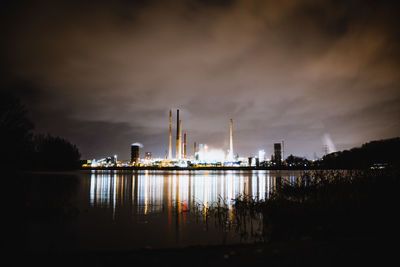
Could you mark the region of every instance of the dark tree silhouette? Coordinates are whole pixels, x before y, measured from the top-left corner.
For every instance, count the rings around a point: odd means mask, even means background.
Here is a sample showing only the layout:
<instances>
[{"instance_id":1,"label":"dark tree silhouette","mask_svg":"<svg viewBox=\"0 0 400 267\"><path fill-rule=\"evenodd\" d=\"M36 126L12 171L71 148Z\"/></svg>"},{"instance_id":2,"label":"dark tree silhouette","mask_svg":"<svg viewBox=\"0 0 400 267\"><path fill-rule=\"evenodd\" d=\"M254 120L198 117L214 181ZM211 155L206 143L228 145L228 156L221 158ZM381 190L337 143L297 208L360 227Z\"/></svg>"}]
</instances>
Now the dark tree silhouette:
<instances>
[{"instance_id":1,"label":"dark tree silhouette","mask_svg":"<svg viewBox=\"0 0 400 267\"><path fill-rule=\"evenodd\" d=\"M66 170L71 169L75 169L79 168L80 164L80 154L78 149L75 145L64 139L59 137L54 137L50 135L38 135L34 137L35 151L35 167L39 169Z\"/></svg>"},{"instance_id":2,"label":"dark tree silhouette","mask_svg":"<svg viewBox=\"0 0 400 267\"><path fill-rule=\"evenodd\" d=\"M18 98L9 93L0 92L0 145L1 149L0 158L0 165L9 167L28 166L32 151L32 135L33 123L27 118L27 111L23 105L20 102Z\"/></svg>"},{"instance_id":3,"label":"dark tree silhouette","mask_svg":"<svg viewBox=\"0 0 400 267\"><path fill-rule=\"evenodd\" d=\"M44 170L51 169L55 169L62 170L79 168L80 154L76 146L64 139L59 137L55 137L48 135L34 135L32 131L34 127L32 123L27 116L27 110L21 103L19 99L8 91L0 91L0 145L1 149L0 158L0 166L6 170L23 169L40 169Z\"/></svg>"},{"instance_id":4,"label":"dark tree silhouette","mask_svg":"<svg viewBox=\"0 0 400 267\"><path fill-rule=\"evenodd\" d=\"M400 149L400 137L395 138L375 141L364 144L360 147L333 153L324 156L320 165L326 168L339 169L364 169L372 167L376 164L380 164L389 167L399 168L400 162L398 154Z\"/></svg>"}]
</instances>

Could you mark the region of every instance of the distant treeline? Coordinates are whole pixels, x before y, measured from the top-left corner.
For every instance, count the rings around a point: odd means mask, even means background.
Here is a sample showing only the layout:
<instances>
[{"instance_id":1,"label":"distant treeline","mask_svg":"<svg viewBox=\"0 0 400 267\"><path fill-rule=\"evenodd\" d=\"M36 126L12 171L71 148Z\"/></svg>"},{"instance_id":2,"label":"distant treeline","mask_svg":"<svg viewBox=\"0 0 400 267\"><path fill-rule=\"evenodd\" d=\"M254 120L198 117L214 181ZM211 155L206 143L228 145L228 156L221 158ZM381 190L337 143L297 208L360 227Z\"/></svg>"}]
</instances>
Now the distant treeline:
<instances>
[{"instance_id":1,"label":"distant treeline","mask_svg":"<svg viewBox=\"0 0 400 267\"><path fill-rule=\"evenodd\" d=\"M324 156L319 163L319 166L329 169L364 169L372 167L392 167L399 168L400 158L398 154L400 150L400 137L396 137L396 138L374 141L365 144L360 147L333 153Z\"/></svg>"},{"instance_id":2,"label":"distant treeline","mask_svg":"<svg viewBox=\"0 0 400 267\"><path fill-rule=\"evenodd\" d=\"M33 132L34 126L27 116L27 111L18 98L9 93L1 93L0 94L0 145L1 149L0 156L0 165L6 170L14 169L29 170L65 170L76 169L80 167L80 154L78 148L68 141L60 137L56 137L49 135L38 134Z\"/></svg>"}]
</instances>

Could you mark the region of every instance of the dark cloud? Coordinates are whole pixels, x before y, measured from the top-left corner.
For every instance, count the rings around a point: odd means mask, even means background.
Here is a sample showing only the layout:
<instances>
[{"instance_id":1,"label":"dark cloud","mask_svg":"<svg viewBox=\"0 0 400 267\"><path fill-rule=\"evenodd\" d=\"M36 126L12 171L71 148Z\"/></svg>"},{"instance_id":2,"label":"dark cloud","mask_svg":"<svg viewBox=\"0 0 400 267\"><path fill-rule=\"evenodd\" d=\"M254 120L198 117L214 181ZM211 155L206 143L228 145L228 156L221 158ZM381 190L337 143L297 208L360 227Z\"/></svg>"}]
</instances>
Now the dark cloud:
<instances>
[{"instance_id":1,"label":"dark cloud","mask_svg":"<svg viewBox=\"0 0 400 267\"><path fill-rule=\"evenodd\" d=\"M80 147L85 158L99 157L108 154L118 154L123 158L129 158L129 144L137 140L145 145L144 150L164 157L168 139L168 109L181 108L184 131L188 131L189 143L196 141L220 148L227 148L229 119L234 118L235 146L240 155L254 154L261 147L271 154L273 142L285 140L286 152L313 158L314 152L321 156L323 149L323 138L327 133L340 150L371 140L391 137L400 135L399 116L400 55L398 49L400 41L397 1L324 1L316 0L294 1L290 0L274 1L248 0L224 1L183 1L41 1L11 2L3 8L2 24L7 37L2 44L1 55L2 88L12 88L19 93L30 110L39 130L61 135L72 140Z\"/></svg>"}]
</instances>

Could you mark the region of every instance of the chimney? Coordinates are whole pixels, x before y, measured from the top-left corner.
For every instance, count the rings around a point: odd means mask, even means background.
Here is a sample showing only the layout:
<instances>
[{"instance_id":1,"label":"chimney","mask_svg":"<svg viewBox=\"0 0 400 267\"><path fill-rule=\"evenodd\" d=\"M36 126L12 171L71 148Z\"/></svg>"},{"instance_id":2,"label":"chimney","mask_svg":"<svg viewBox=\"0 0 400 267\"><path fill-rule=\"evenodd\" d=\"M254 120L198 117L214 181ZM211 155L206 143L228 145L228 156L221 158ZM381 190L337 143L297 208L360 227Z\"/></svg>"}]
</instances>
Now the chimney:
<instances>
[{"instance_id":1,"label":"chimney","mask_svg":"<svg viewBox=\"0 0 400 267\"><path fill-rule=\"evenodd\" d=\"M187 155L186 152L186 132L184 132L184 136L183 149L183 156L185 159Z\"/></svg>"},{"instance_id":2,"label":"chimney","mask_svg":"<svg viewBox=\"0 0 400 267\"><path fill-rule=\"evenodd\" d=\"M229 156L229 160L233 160L233 121L234 120L230 119L230 143Z\"/></svg>"},{"instance_id":3,"label":"chimney","mask_svg":"<svg viewBox=\"0 0 400 267\"><path fill-rule=\"evenodd\" d=\"M179 159L179 108L177 111L177 119L176 134L176 158Z\"/></svg>"},{"instance_id":4,"label":"chimney","mask_svg":"<svg viewBox=\"0 0 400 267\"><path fill-rule=\"evenodd\" d=\"M180 119L179 121L178 128L179 132L178 139L178 159L181 159L182 157L182 123Z\"/></svg>"},{"instance_id":5,"label":"chimney","mask_svg":"<svg viewBox=\"0 0 400 267\"><path fill-rule=\"evenodd\" d=\"M170 108L169 113L169 142L168 159L171 160L172 158L172 111Z\"/></svg>"}]
</instances>

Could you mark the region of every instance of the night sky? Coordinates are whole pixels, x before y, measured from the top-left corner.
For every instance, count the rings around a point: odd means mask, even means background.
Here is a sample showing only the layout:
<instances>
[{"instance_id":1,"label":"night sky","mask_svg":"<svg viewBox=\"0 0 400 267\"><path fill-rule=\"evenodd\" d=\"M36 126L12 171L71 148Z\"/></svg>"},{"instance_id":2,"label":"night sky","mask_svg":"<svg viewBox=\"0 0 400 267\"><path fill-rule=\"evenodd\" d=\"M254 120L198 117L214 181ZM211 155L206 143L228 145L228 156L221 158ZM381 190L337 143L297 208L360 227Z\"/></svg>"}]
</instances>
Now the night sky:
<instances>
[{"instance_id":1,"label":"night sky","mask_svg":"<svg viewBox=\"0 0 400 267\"><path fill-rule=\"evenodd\" d=\"M264 149L268 156L272 154L274 142L285 141L285 155L292 154L313 159L315 154L320 157L324 151L324 144L332 142L329 151L348 149L366 142L400 135L400 11L395 1L376 1L354 0L341 1L295 0L179 1L12 1L1 4L1 88L16 93L26 106L38 132L62 136L79 146L83 160L118 154L120 159L129 159L130 144L137 141L144 145L143 152L150 151L156 156L164 157L168 148L168 116L170 107L174 110L174 124L177 107L181 110L182 127L188 134L188 153L193 154L193 142L205 143L214 148L229 149L229 118L234 119L234 151L241 156L255 155L259 149ZM175 124L173 130L173 148L175 148Z\"/></svg>"}]
</instances>

